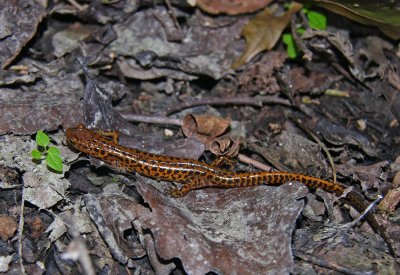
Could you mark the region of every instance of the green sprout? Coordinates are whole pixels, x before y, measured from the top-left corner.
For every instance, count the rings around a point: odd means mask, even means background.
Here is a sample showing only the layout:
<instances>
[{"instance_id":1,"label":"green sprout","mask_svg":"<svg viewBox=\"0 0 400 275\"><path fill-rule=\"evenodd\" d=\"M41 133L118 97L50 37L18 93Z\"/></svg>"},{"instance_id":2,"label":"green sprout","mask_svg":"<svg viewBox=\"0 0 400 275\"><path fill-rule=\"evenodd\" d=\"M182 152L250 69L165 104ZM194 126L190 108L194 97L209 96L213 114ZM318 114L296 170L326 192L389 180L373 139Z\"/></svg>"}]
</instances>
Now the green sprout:
<instances>
[{"instance_id":1,"label":"green sprout","mask_svg":"<svg viewBox=\"0 0 400 275\"><path fill-rule=\"evenodd\" d=\"M310 10L305 13L309 22L310 27L317 30L325 30L327 27L327 18L324 14L314 11Z\"/></svg>"},{"instance_id":2,"label":"green sprout","mask_svg":"<svg viewBox=\"0 0 400 275\"><path fill-rule=\"evenodd\" d=\"M38 161L42 160L42 156L45 155L46 162L48 166L49 167L55 171L61 173L63 170L62 158L61 157L60 152L57 148L53 146L49 146L50 142L50 139L48 135L41 130L39 130L36 135L36 137L37 149L32 150L31 153L32 158L36 161Z\"/></svg>"},{"instance_id":3,"label":"green sprout","mask_svg":"<svg viewBox=\"0 0 400 275\"><path fill-rule=\"evenodd\" d=\"M324 14L311 10L307 8L303 8L302 10L305 15L307 16L308 22L310 27L317 30L325 30L327 27L327 18ZM292 35L288 33L284 34L283 33L282 40L283 42L286 46L286 50L289 58L293 59L297 58L298 54L298 49ZM301 35L305 32L305 29L301 26L297 28L296 27L296 32Z\"/></svg>"},{"instance_id":4,"label":"green sprout","mask_svg":"<svg viewBox=\"0 0 400 275\"><path fill-rule=\"evenodd\" d=\"M295 42L293 38L292 34L288 33L284 33L282 38L283 42L286 46L287 53L289 58L294 59L296 58L298 54L298 50Z\"/></svg>"}]
</instances>

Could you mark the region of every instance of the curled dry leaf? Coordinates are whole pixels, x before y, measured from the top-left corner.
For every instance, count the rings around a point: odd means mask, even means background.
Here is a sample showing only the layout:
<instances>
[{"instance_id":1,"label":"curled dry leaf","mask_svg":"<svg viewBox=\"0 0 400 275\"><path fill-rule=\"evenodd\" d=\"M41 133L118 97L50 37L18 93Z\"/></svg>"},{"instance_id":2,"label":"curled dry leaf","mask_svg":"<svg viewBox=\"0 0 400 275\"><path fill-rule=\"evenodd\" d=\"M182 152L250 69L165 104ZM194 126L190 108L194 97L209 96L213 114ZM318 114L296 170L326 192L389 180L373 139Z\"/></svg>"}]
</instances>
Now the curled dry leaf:
<instances>
[{"instance_id":1,"label":"curled dry leaf","mask_svg":"<svg viewBox=\"0 0 400 275\"><path fill-rule=\"evenodd\" d=\"M236 158L238 154L242 144L243 144L244 140L242 137L229 137L225 137L217 138L213 140L209 147L209 150L214 154L218 156L226 156L230 158Z\"/></svg>"},{"instance_id":2,"label":"curled dry leaf","mask_svg":"<svg viewBox=\"0 0 400 275\"><path fill-rule=\"evenodd\" d=\"M268 5L273 0L249 0L245 1L241 0L223 0L219 1L207 0L197 0L197 6L204 11L213 14L218 14L223 13L231 15L235 15L254 12Z\"/></svg>"},{"instance_id":3,"label":"curled dry leaf","mask_svg":"<svg viewBox=\"0 0 400 275\"><path fill-rule=\"evenodd\" d=\"M272 49L275 45L284 30L291 20L292 15L301 9L302 5L298 3L294 2L286 12L278 16L274 14L272 10L268 8L261 12L244 27L241 34L245 37L247 43L245 51L231 67L234 69L251 60L254 56L263 51Z\"/></svg>"},{"instance_id":4,"label":"curled dry leaf","mask_svg":"<svg viewBox=\"0 0 400 275\"><path fill-rule=\"evenodd\" d=\"M183 132L187 137L196 139L204 143L208 148L215 137L222 135L226 131L230 124L230 119L219 118L214 116L208 115L194 115L190 114L185 116L183 120L182 127Z\"/></svg>"}]
</instances>

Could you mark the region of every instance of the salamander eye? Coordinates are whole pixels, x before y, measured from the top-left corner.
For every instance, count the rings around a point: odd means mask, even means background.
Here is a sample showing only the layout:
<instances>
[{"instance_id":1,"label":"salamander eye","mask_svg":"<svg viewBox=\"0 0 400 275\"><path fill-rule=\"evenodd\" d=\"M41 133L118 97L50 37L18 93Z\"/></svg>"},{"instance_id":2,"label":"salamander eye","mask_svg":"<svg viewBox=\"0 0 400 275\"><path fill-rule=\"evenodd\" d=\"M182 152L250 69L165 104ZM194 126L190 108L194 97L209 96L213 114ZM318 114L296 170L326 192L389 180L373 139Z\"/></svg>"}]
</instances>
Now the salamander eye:
<instances>
[{"instance_id":1,"label":"salamander eye","mask_svg":"<svg viewBox=\"0 0 400 275\"><path fill-rule=\"evenodd\" d=\"M76 138L74 137L70 137L68 140L69 143L73 145L76 144Z\"/></svg>"}]
</instances>

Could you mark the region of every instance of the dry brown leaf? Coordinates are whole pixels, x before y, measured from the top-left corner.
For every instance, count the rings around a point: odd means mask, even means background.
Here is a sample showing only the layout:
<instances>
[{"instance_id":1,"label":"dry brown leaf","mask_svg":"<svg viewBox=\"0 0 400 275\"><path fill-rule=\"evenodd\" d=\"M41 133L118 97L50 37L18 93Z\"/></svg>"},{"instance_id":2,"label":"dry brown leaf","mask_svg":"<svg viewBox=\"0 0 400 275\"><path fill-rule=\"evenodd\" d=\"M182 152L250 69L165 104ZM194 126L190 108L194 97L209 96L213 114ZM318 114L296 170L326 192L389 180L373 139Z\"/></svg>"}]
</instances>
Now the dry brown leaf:
<instances>
[{"instance_id":1,"label":"dry brown leaf","mask_svg":"<svg viewBox=\"0 0 400 275\"><path fill-rule=\"evenodd\" d=\"M278 16L274 15L271 9L268 8L261 12L253 19L246 24L241 33L245 38L247 43L245 51L231 67L235 69L247 62L257 54L265 50L269 50L273 48L280 37L283 31L289 23L293 14L300 10L302 6L301 4L294 2L286 12Z\"/></svg>"},{"instance_id":2,"label":"dry brown leaf","mask_svg":"<svg viewBox=\"0 0 400 275\"><path fill-rule=\"evenodd\" d=\"M302 209L304 202L298 199L306 195L308 189L300 184L284 185L279 187L261 186L252 188L216 189L199 190L191 192L185 197L181 199L173 199L164 195L148 181L138 180L136 186L138 191L151 209L136 219L144 231L150 231L155 244L158 256L165 261L178 257L182 261L182 266L188 274L205 274L211 271L221 274L287 274L293 271L293 259L291 253L291 236L298 216ZM156 186L160 185L154 181Z\"/></svg>"},{"instance_id":3,"label":"dry brown leaf","mask_svg":"<svg viewBox=\"0 0 400 275\"><path fill-rule=\"evenodd\" d=\"M214 116L208 115L194 115L190 114L185 116L182 123L182 129L184 133L187 137L196 139L202 142L207 145L211 143L215 137L222 135L226 131L230 124L230 119L219 118Z\"/></svg>"},{"instance_id":4,"label":"dry brown leaf","mask_svg":"<svg viewBox=\"0 0 400 275\"><path fill-rule=\"evenodd\" d=\"M201 9L206 12L213 14L217 14L224 13L230 15L234 15L254 12L268 5L273 0L249 0L245 1L241 0L223 0L219 1L207 0L198 0L196 4Z\"/></svg>"},{"instance_id":5,"label":"dry brown leaf","mask_svg":"<svg viewBox=\"0 0 400 275\"><path fill-rule=\"evenodd\" d=\"M30 231L32 237L36 239L41 237L46 229L42 219L41 220L40 216L37 216L33 218L26 221L29 227Z\"/></svg>"},{"instance_id":6,"label":"dry brown leaf","mask_svg":"<svg viewBox=\"0 0 400 275\"><path fill-rule=\"evenodd\" d=\"M379 209L387 213L391 213L394 212L397 206L400 202L400 188L398 189L392 190L391 189L380 203L379 205Z\"/></svg>"},{"instance_id":7,"label":"dry brown leaf","mask_svg":"<svg viewBox=\"0 0 400 275\"><path fill-rule=\"evenodd\" d=\"M395 6L397 1L352 1L344 0L340 1L320 0L316 0L315 4L360 23L366 25L378 27L382 32L392 39L396 40L400 38L400 11Z\"/></svg>"},{"instance_id":8,"label":"dry brown leaf","mask_svg":"<svg viewBox=\"0 0 400 275\"><path fill-rule=\"evenodd\" d=\"M16 223L11 217L7 216L0 216L0 237L4 242L13 237L15 232L17 228L17 224Z\"/></svg>"},{"instance_id":9,"label":"dry brown leaf","mask_svg":"<svg viewBox=\"0 0 400 275\"><path fill-rule=\"evenodd\" d=\"M281 89L279 85L275 75L275 71L283 67L287 56L286 52L282 51L272 51L265 53L261 59L253 64L249 65L246 69L238 75L239 86L240 92L246 93L251 95L262 94L273 94L278 93Z\"/></svg>"}]
</instances>

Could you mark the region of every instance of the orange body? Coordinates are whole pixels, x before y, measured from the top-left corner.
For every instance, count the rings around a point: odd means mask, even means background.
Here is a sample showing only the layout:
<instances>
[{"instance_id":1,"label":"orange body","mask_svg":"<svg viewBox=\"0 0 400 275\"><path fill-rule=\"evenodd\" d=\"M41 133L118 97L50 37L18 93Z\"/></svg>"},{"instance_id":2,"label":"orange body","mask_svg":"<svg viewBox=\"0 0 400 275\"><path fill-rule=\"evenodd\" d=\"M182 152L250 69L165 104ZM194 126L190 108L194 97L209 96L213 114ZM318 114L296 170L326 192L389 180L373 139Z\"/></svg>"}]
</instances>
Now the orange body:
<instances>
[{"instance_id":1,"label":"orange body","mask_svg":"<svg viewBox=\"0 0 400 275\"><path fill-rule=\"evenodd\" d=\"M320 188L341 195L345 189L343 185L327 181L317 178L295 173L281 172L231 172L196 160L164 156L145 152L138 150L124 147L94 131L87 128L82 125L77 126L79 127L67 129L66 133L67 141L74 147L80 151L99 159L115 167L121 168L128 172L137 172L142 175L156 179L177 182L185 184L181 189L171 189L171 194L175 197L180 197L186 195L188 191L206 187L218 187L222 188L237 187L245 187L265 184L272 185L279 185L291 181L299 181L311 188Z\"/></svg>"}]
</instances>

